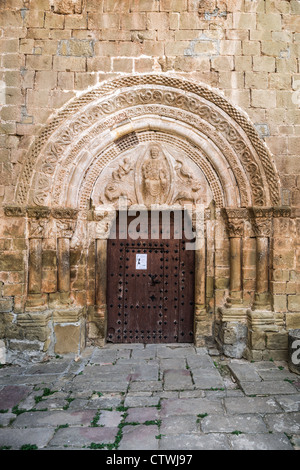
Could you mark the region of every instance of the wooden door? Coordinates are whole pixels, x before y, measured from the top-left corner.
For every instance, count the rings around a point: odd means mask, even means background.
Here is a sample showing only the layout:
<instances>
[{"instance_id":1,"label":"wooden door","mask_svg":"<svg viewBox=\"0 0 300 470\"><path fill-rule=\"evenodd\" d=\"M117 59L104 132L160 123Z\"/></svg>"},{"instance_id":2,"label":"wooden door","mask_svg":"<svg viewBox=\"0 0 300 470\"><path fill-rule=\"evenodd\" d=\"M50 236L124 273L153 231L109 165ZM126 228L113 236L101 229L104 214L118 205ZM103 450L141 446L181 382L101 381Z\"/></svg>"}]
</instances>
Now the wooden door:
<instances>
[{"instance_id":1,"label":"wooden door","mask_svg":"<svg viewBox=\"0 0 300 470\"><path fill-rule=\"evenodd\" d=\"M107 302L108 318L107 341L117 343L158 343L193 342L194 290L194 250L186 250L186 240L182 238L174 238L174 218L171 218L170 231L170 238L162 239L162 226L161 219L157 238L140 239L134 240L127 238L108 239L107 276ZM149 214L149 235L150 233L150 218ZM116 231L118 235L118 219ZM128 218L129 224L132 219Z\"/></svg>"}]
</instances>

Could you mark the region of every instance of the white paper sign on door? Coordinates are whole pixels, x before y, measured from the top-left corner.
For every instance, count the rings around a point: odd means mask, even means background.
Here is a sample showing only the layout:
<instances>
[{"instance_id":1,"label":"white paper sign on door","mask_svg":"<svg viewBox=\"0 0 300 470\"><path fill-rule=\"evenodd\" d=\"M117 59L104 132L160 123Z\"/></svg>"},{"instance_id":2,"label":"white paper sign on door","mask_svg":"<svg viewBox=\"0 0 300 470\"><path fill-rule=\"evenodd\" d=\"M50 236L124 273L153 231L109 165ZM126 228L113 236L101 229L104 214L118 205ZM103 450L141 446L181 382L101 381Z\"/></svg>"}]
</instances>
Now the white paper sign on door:
<instances>
[{"instance_id":1,"label":"white paper sign on door","mask_svg":"<svg viewBox=\"0 0 300 470\"><path fill-rule=\"evenodd\" d=\"M147 254L136 254L136 269L147 269Z\"/></svg>"}]
</instances>

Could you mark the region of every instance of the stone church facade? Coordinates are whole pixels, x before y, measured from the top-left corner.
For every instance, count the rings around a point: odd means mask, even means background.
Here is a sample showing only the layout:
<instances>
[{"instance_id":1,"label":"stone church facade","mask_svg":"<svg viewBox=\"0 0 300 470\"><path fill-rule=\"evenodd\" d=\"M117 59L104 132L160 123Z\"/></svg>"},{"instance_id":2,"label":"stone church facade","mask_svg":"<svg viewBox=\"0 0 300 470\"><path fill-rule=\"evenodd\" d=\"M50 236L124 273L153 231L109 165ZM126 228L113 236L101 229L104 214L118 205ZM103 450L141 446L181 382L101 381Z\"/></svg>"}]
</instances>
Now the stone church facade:
<instances>
[{"instance_id":1,"label":"stone church facade","mask_svg":"<svg viewBox=\"0 0 300 470\"><path fill-rule=\"evenodd\" d=\"M216 346L226 356L252 360L287 359L289 329L300 328L300 207L300 180L299 159L300 137L299 0L2 0L0 8L1 91L0 240L0 346L7 361L39 360L50 354L81 353L86 346L118 342L166 343L191 342L198 346ZM149 234L150 215L158 212L157 232ZM131 222L140 236L131 238L127 231ZM182 219L190 225L191 238L184 233ZM173 235L162 237L168 219Z\"/></svg>"}]
</instances>

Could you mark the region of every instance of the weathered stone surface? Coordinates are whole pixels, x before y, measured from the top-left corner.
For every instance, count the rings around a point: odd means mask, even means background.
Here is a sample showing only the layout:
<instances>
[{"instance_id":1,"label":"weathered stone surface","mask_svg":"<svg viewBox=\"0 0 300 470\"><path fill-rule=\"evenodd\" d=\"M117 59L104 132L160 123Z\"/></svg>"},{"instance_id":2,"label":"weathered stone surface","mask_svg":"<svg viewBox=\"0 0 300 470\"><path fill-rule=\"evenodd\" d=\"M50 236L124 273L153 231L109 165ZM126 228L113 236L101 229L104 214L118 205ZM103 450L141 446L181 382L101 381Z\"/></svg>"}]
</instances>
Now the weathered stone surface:
<instances>
[{"instance_id":1,"label":"weathered stone surface","mask_svg":"<svg viewBox=\"0 0 300 470\"><path fill-rule=\"evenodd\" d=\"M55 325L55 337L56 335L55 352L58 354L63 354L72 352L76 353L79 352L80 346L80 338L81 330L80 326L70 325Z\"/></svg>"},{"instance_id":2,"label":"weathered stone surface","mask_svg":"<svg viewBox=\"0 0 300 470\"><path fill-rule=\"evenodd\" d=\"M255 436L248 434L242 434L238 436L230 436L229 439L233 450L277 450L275 451L284 450L292 450L293 448L287 436L283 433L271 434L273 435L267 434L266 435L258 434Z\"/></svg>"},{"instance_id":3,"label":"weathered stone surface","mask_svg":"<svg viewBox=\"0 0 300 470\"><path fill-rule=\"evenodd\" d=\"M285 394L291 394L295 393L296 389L292 384L288 382L278 381L273 381L269 381L259 382L240 382L240 386L246 395L266 395L271 394L275 395L280 394L278 395Z\"/></svg>"},{"instance_id":4,"label":"weathered stone surface","mask_svg":"<svg viewBox=\"0 0 300 470\"><path fill-rule=\"evenodd\" d=\"M56 426L68 424L74 426L89 426L96 413L95 414L95 410L88 410L84 411L71 411L73 412L65 411L47 411L29 412L19 415L13 423L13 427L16 428L34 427L39 428L56 427Z\"/></svg>"},{"instance_id":5,"label":"weathered stone surface","mask_svg":"<svg viewBox=\"0 0 300 470\"><path fill-rule=\"evenodd\" d=\"M224 403L227 413L231 414L258 413L262 414L269 413L279 413L280 409L277 403L274 398L264 397L232 397L224 399Z\"/></svg>"},{"instance_id":6,"label":"weathered stone surface","mask_svg":"<svg viewBox=\"0 0 300 470\"><path fill-rule=\"evenodd\" d=\"M170 370L166 370L165 369L163 381L164 379L164 389L167 390L193 389L194 387L192 382L192 378L190 372L187 370L173 369Z\"/></svg>"},{"instance_id":7,"label":"weathered stone surface","mask_svg":"<svg viewBox=\"0 0 300 470\"><path fill-rule=\"evenodd\" d=\"M20 385L21 386L10 385L6 385L8 386L4 386L0 392L0 397L1 409L5 410L6 409L10 409L17 405L20 401L25 399L31 392L32 391L32 387Z\"/></svg>"},{"instance_id":8,"label":"weathered stone surface","mask_svg":"<svg viewBox=\"0 0 300 470\"><path fill-rule=\"evenodd\" d=\"M161 417L167 417L177 415L192 415L197 416L198 414L209 413L215 413L220 412L221 414L222 408L220 401L212 401L205 398L191 398L189 399L185 398L180 399L170 399L162 402L161 413Z\"/></svg>"},{"instance_id":9,"label":"weathered stone surface","mask_svg":"<svg viewBox=\"0 0 300 470\"><path fill-rule=\"evenodd\" d=\"M270 415L266 416L265 420L268 427L271 431L276 432L283 432L290 433L299 434L300 426L300 413L294 412L286 414L278 414Z\"/></svg>"},{"instance_id":10,"label":"weathered stone surface","mask_svg":"<svg viewBox=\"0 0 300 470\"><path fill-rule=\"evenodd\" d=\"M99 444L110 444L114 443L118 431L118 427L70 427L72 428L59 429L52 440L50 442L50 450L52 446L57 446L63 448L66 446L71 448L73 447L82 449L84 447L89 447L92 443Z\"/></svg>"},{"instance_id":11,"label":"weathered stone surface","mask_svg":"<svg viewBox=\"0 0 300 470\"><path fill-rule=\"evenodd\" d=\"M201 428L203 432L218 432L231 433L237 431L242 432L253 433L266 432L266 427L264 422L261 417L251 415L235 416L237 415L227 416L220 416L211 414L201 420Z\"/></svg>"},{"instance_id":12,"label":"weathered stone surface","mask_svg":"<svg viewBox=\"0 0 300 470\"><path fill-rule=\"evenodd\" d=\"M260 382L261 378L257 372L256 372L254 364L249 364L245 363L241 364L235 363L231 363L233 364L230 364L229 368L233 375L238 381L238 382L245 381L249 382L251 381L255 381Z\"/></svg>"},{"instance_id":13,"label":"weathered stone surface","mask_svg":"<svg viewBox=\"0 0 300 470\"><path fill-rule=\"evenodd\" d=\"M53 428L48 429L44 429L42 433L40 429L34 428L28 428L26 433L21 429L0 429L0 436L1 446L10 448L13 450L20 450L22 446L28 445L35 446L39 449L45 448L53 436L55 431Z\"/></svg>"},{"instance_id":14,"label":"weathered stone surface","mask_svg":"<svg viewBox=\"0 0 300 470\"><path fill-rule=\"evenodd\" d=\"M196 385L194 390L185 389L179 392L164 390L164 382L158 379L150 381L153 390L143 391L131 391L130 384L146 385L147 381L132 382L130 372L138 363L127 351L142 350L141 345L111 345L103 350L89 348L82 357L74 359L73 353L64 359L53 357L44 362L18 366L4 366L0 371L0 393L7 408L1 412L0 440L3 445L18 449L24 444L47 449L88 449L93 448L110 449L119 443L119 449L126 450L147 449L151 450L240 449L274 450L297 449L297 437L299 433L299 392L295 381L293 386L276 372L287 373L287 364L266 361L249 364L260 374L267 377L260 382L248 382L255 386L272 384L271 388L263 390L265 396L247 396L227 374L224 380L223 390L200 390ZM207 350L201 349L197 354L208 367L201 370L204 375L217 367L211 363ZM107 358L115 357L114 364L98 365L91 361L101 352L109 351ZM101 370L106 371L107 381L102 382L108 386L111 382L116 391L107 392L101 391ZM284 383L292 386L296 392L279 394L274 393L276 383L279 391ZM160 363L159 346L153 344L150 348L155 359ZM123 367L123 375L129 374L125 389L119 379ZM237 360L226 360L227 365L237 365ZM274 374L274 381L268 380L270 372ZM155 382L161 386L159 391L155 390ZM21 389L27 393L13 392ZM220 367L223 360L215 363ZM289 373L292 377L297 378L296 374ZM178 371L182 371L180 362Z\"/></svg>"},{"instance_id":15,"label":"weathered stone surface","mask_svg":"<svg viewBox=\"0 0 300 470\"><path fill-rule=\"evenodd\" d=\"M120 450L158 450L158 445L159 441L155 438L159 433L158 426L152 425L146 426L140 425L135 426L124 426L123 430L123 434L122 441L119 447Z\"/></svg>"},{"instance_id":16,"label":"weathered stone surface","mask_svg":"<svg viewBox=\"0 0 300 470\"><path fill-rule=\"evenodd\" d=\"M162 436L160 445L160 449L164 450L186 450L190 449L199 450L228 450L229 446L227 438L224 434L216 433L212 433L204 435L202 434L189 434L179 434L175 436Z\"/></svg>"}]
</instances>

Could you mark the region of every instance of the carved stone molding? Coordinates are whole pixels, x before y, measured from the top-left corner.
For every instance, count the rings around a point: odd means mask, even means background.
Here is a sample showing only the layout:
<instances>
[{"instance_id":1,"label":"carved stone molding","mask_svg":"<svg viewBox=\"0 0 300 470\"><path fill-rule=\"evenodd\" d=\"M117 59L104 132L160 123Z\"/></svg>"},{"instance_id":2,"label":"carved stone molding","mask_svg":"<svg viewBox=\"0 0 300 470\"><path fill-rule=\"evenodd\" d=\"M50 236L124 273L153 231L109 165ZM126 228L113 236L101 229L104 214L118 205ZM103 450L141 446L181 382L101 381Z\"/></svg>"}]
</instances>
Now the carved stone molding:
<instances>
[{"instance_id":1,"label":"carved stone molding","mask_svg":"<svg viewBox=\"0 0 300 470\"><path fill-rule=\"evenodd\" d=\"M292 216L292 212L291 208L287 207L281 207L275 206L273 209L273 217L278 218L288 218Z\"/></svg>"},{"instance_id":2,"label":"carved stone molding","mask_svg":"<svg viewBox=\"0 0 300 470\"><path fill-rule=\"evenodd\" d=\"M51 211L49 208L45 207L27 207L27 216L30 218L40 219L43 218L49 218Z\"/></svg>"},{"instance_id":3,"label":"carved stone molding","mask_svg":"<svg viewBox=\"0 0 300 470\"><path fill-rule=\"evenodd\" d=\"M51 212L52 216L57 219L76 219L79 211L71 208L53 208Z\"/></svg>"},{"instance_id":4,"label":"carved stone molding","mask_svg":"<svg viewBox=\"0 0 300 470\"><path fill-rule=\"evenodd\" d=\"M24 203L27 199L32 173L40 156L40 149L44 148L50 136L56 131L56 138L48 149L47 157L40 169L41 173L36 181L34 203L38 205L44 205L45 197L51 189L51 179L60 156L75 138L74 131L82 132L91 125L91 116L96 122L119 110L146 105L150 103L186 110L193 115L197 115L214 125L215 129L226 137L239 156L250 177L254 201L258 205L263 205L264 183L270 192L272 204L279 204L278 179L269 155L255 128L248 119L244 116L221 96L207 88L178 78L161 75L132 75L101 84L101 87L95 88L79 98L74 100L58 114L42 132L30 151L18 184L16 199L18 204ZM261 180L260 170L248 147L230 125L230 119L235 123L248 138L265 173L265 182ZM125 92L103 102L104 95L108 96L121 89ZM70 122L68 128L64 127L64 122ZM59 127L63 130L57 135ZM206 106L202 103L206 99Z\"/></svg>"},{"instance_id":5,"label":"carved stone molding","mask_svg":"<svg viewBox=\"0 0 300 470\"><path fill-rule=\"evenodd\" d=\"M10 217L24 217L26 214L26 207L18 206L4 206L4 212L5 216Z\"/></svg>"}]
</instances>

